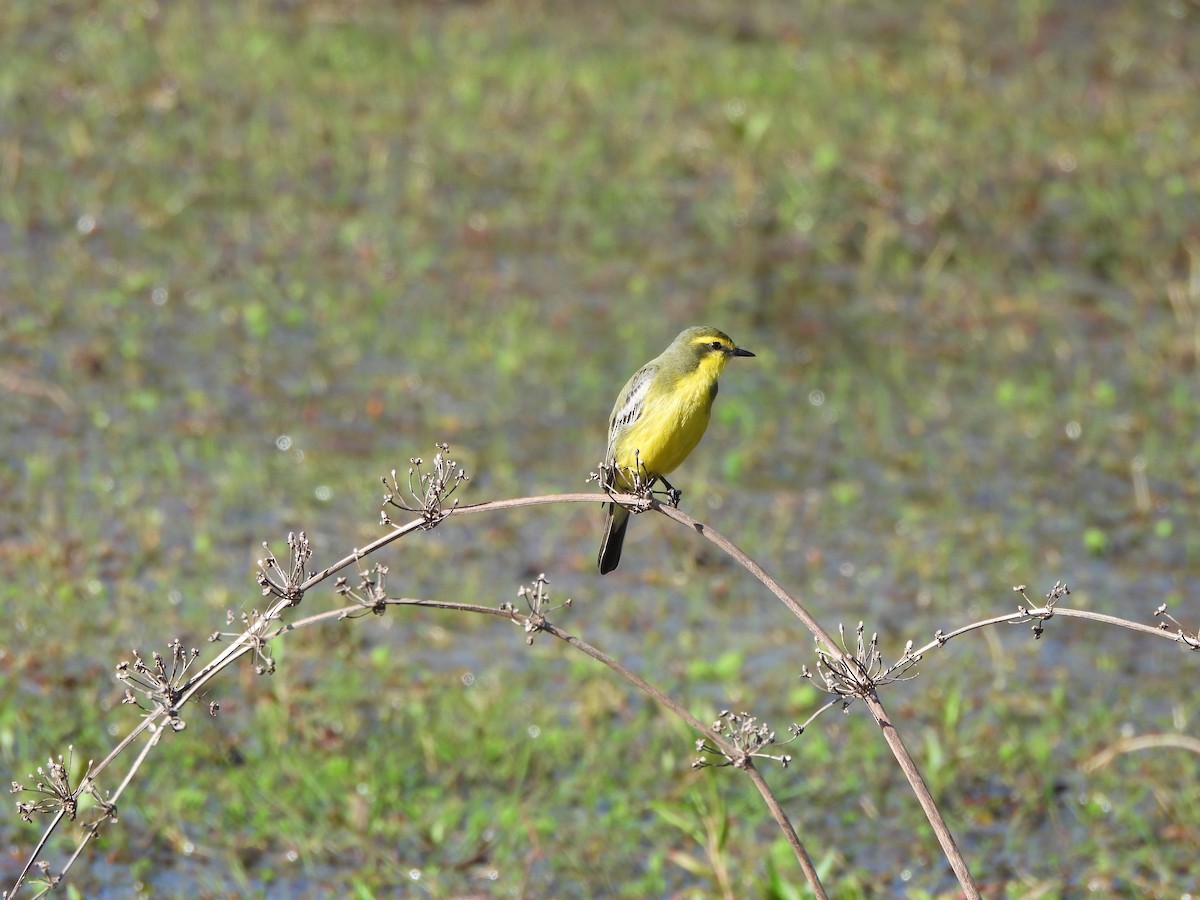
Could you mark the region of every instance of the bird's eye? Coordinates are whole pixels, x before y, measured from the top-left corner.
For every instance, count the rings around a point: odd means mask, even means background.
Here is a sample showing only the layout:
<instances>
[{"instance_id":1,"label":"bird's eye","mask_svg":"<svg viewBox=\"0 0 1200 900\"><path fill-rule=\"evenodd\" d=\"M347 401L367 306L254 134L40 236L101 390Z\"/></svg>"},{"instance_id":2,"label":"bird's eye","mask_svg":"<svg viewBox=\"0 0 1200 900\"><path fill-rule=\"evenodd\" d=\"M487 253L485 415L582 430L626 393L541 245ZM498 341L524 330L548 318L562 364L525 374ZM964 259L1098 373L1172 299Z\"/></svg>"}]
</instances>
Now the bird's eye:
<instances>
[{"instance_id":1,"label":"bird's eye","mask_svg":"<svg viewBox=\"0 0 1200 900\"><path fill-rule=\"evenodd\" d=\"M719 350L723 349L723 344L719 341L713 341L711 344L711 348L714 350Z\"/></svg>"}]
</instances>

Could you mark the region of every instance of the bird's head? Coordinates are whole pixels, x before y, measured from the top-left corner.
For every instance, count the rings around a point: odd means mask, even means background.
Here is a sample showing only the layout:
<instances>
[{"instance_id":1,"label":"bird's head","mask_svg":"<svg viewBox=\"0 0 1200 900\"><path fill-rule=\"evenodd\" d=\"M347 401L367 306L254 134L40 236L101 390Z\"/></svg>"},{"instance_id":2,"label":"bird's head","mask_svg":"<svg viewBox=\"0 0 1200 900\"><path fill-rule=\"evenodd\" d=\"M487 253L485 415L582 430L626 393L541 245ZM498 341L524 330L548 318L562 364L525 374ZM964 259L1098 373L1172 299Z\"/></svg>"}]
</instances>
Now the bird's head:
<instances>
[{"instance_id":1,"label":"bird's head","mask_svg":"<svg viewBox=\"0 0 1200 900\"><path fill-rule=\"evenodd\" d=\"M693 326L683 331L675 340L664 355L670 363L685 371L702 370L710 373L714 379L720 375L729 359L733 357L755 357L751 351L738 347L728 335L718 329L708 326Z\"/></svg>"}]
</instances>

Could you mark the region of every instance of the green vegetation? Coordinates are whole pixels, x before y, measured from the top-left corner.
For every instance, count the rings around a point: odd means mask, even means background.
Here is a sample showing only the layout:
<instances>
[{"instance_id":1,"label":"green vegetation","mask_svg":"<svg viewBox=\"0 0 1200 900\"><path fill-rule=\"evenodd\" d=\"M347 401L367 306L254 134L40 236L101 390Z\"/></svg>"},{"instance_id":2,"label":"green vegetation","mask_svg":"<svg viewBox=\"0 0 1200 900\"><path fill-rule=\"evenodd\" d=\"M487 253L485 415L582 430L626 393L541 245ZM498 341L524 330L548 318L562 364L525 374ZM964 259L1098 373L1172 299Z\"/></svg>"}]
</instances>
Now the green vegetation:
<instances>
[{"instance_id":1,"label":"green vegetation","mask_svg":"<svg viewBox=\"0 0 1200 900\"><path fill-rule=\"evenodd\" d=\"M623 380L687 324L714 324L760 357L726 376L709 435L676 477L685 509L710 521L791 587L829 628L865 621L894 659L907 641L1015 608L1015 583L1037 596L1063 578L1075 605L1149 622L1162 601L1191 629L1200 625L1200 180L1195 58L1200 22L1194 5L815 3L308 2L185 4L9 0L0 12L0 772L15 780L73 743L77 764L103 756L136 719L111 676L117 662L178 637L205 654L226 613L263 606L251 574L262 545L304 528L322 566L378 536L379 476L447 440L473 476L465 501L581 489L603 450L605 417ZM410 609L300 632L273 646L279 671L260 678L247 665L217 686L218 718L193 710L146 764L97 853L71 873L80 892L213 895L796 896L801 877L756 794L736 771L689 769L695 736L589 661L499 622ZM1083 763L1125 736L1195 732L1194 655L1115 631L1055 618L1038 642L1024 629L973 633L923 660L919 677L884 696L988 896L1175 895L1193 887L1200 806L1197 756L1171 747L1127 753L1094 770ZM824 700L796 676L812 660L811 638L752 580L659 516L640 521L613 582L594 575L600 504L455 520L384 551L395 594L500 605L540 571L573 606L553 617L685 701L701 719L744 708L783 733ZM821 718L790 748L792 766L766 769L835 897L949 894L955 885L875 726L861 707ZM0 815L3 887L39 832ZM304 614L338 603L332 591L306 596Z\"/></svg>"}]
</instances>

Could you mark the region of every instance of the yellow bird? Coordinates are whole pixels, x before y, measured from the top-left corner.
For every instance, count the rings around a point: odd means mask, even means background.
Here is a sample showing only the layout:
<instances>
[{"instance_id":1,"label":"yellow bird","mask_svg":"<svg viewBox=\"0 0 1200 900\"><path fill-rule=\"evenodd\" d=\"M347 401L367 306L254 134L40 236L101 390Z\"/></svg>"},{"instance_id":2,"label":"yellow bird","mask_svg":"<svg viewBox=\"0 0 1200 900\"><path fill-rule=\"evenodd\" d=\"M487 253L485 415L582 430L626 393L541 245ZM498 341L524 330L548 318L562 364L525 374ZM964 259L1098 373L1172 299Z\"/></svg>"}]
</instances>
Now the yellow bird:
<instances>
[{"instance_id":1,"label":"yellow bird","mask_svg":"<svg viewBox=\"0 0 1200 900\"><path fill-rule=\"evenodd\" d=\"M708 326L694 326L683 331L662 354L641 367L624 386L612 411L609 426L604 485L616 491L629 492L661 481L676 495L665 476L677 468L697 446L709 423L711 408L718 391L718 379L731 357L754 357L750 351L737 347L725 333ZM607 509L604 537L597 560L601 575L614 570L619 563L630 510L612 502Z\"/></svg>"}]
</instances>

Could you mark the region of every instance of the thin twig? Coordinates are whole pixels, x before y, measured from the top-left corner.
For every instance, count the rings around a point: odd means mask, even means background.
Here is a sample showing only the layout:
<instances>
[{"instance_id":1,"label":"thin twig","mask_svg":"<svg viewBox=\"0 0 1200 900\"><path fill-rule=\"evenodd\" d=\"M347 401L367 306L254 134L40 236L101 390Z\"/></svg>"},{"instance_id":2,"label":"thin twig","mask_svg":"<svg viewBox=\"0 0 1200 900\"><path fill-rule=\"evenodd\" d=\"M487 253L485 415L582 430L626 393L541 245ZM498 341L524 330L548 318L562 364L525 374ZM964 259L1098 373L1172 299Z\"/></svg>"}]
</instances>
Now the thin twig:
<instances>
[{"instance_id":1,"label":"thin twig","mask_svg":"<svg viewBox=\"0 0 1200 900\"><path fill-rule=\"evenodd\" d=\"M556 637L604 665L682 720L693 729L705 735L727 758L738 761L738 767L746 771L790 845L816 898L823 900L827 897L811 859L782 806L753 762L719 734L705 725L688 710L663 691L612 657L580 638L567 632L547 621L540 620L537 630ZM496 617L523 624L528 617L511 607L497 608L462 602L432 600L417 598L387 598L384 602L387 606L411 606L464 612ZM343 618L362 609L359 605L320 613L297 621L288 627L299 628L332 618Z\"/></svg>"},{"instance_id":2,"label":"thin twig","mask_svg":"<svg viewBox=\"0 0 1200 900\"><path fill-rule=\"evenodd\" d=\"M851 697L861 698L870 710L917 797L967 898L979 897L972 876L917 767L877 695L879 670L874 668L875 638L870 641L871 660L866 660L833 639L791 594L722 534L674 507L636 495L581 493L565 493L453 506L449 509L424 507L422 517L392 530L321 571L304 572L302 566L308 555L297 556L297 545L310 554L303 533L293 547L292 569L287 573L270 554L262 567L264 593L277 596L264 613L244 615L249 625L209 663L177 687L171 683L170 704L152 705L143 720L96 766L90 769L82 789L94 790L94 779L149 728L154 734L141 749L116 791L107 802L113 814L116 802L166 730L163 718L183 726L176 713L225 667L250 652L261 651L269 640L291 630L331 619L379 611L378 605L420 606L495 616L522 624L530 634L543 631L566 642L605 665L701 733L728 761L747 771L788 840L817 897L825 896L812 863L784 812L746 750L726 740L661 691L596 648L547 621L539 609L528 615L509 607L499 609L472 604L405 598L386 598L371 605L358 605L317 613L286 624L280 620L287 609L299 603L305 593L334 575L404 536L437 525L448 517L559 503L617 502L636 511L653 509L692 530L723 550L773 593L811 632L818 643L818 654L838 667L836 674L849 689L848 695L830 701L807 721ZM1200 641L1181 627L1174 633L1164 624L1154 627L1090 611L1055 608L1052 603L1044 607L1019 608L1018 612L970 624L948 633L938 633L933 642L916 650L906 648L902 666L958 635L992 624L1035 621L1035 629L1054 615L1087 619L1164 637L1198 650ZM14 887L18 889L67 811L63 809L54 817ZM60 875L50 876L50 891L98 831L103 818L96 820ZM860 650L867 646L859 633ZM804 728L793 726L794 736Z\"/></svg>"},{"instance_id":3,"label":"thin twig","mask_svg":"<svg viewBox=\"0 0 1200 900\"><path fill-rule=\"evenodd\" d=\"M873 686L866 682L860 695L877 722L888 745L910 784L967 898L976 900L980 895L971 872L918 767L888 715ZM651 508L696 532L723 550L772 592L809 630L830 655L851 670L855 668L856 661L846 655L832 638L794 597L731 541L710 527L675 507L652 501Z\"/></svg>"}]
</instances>

